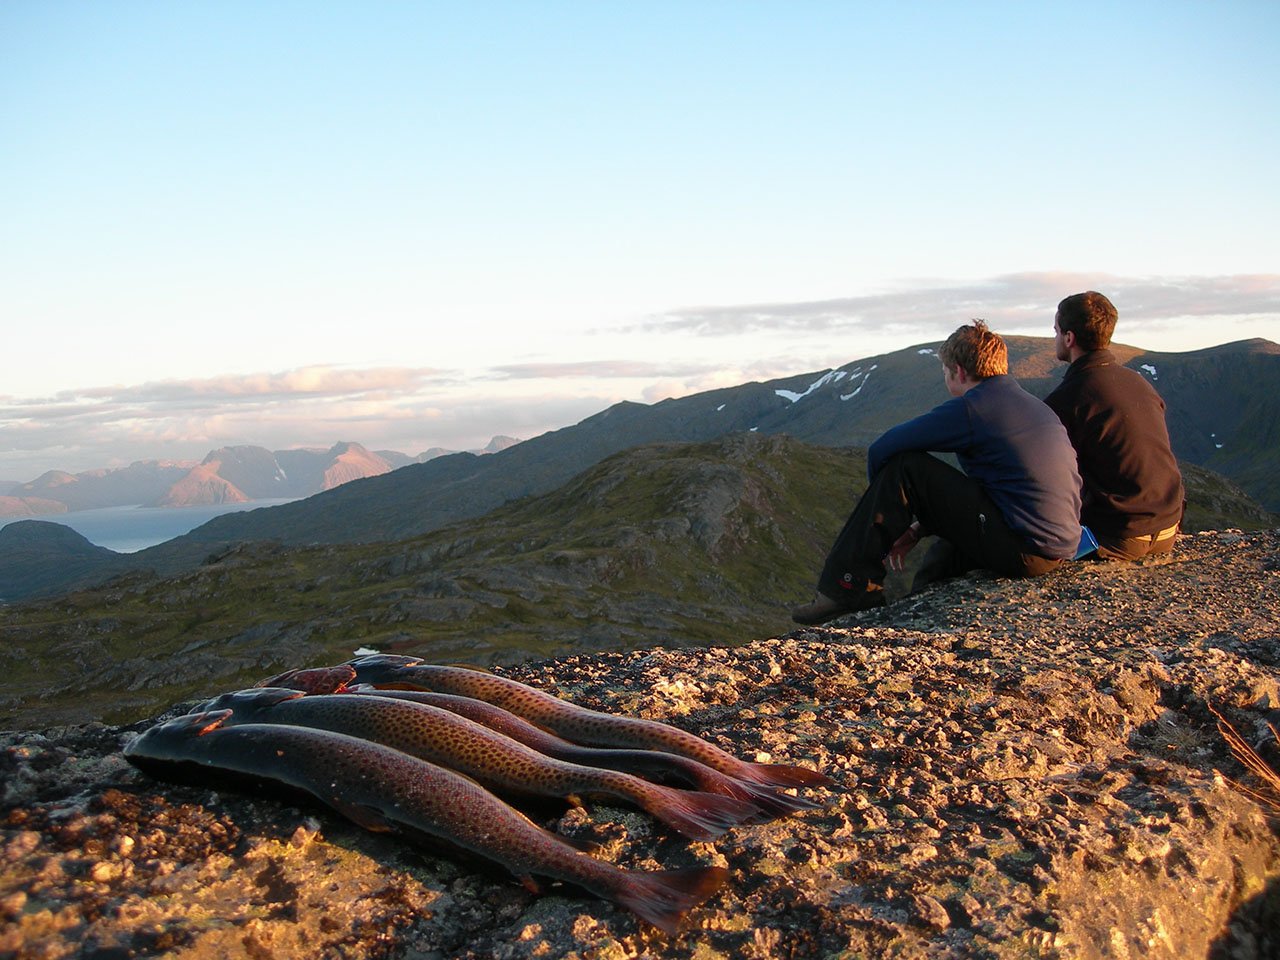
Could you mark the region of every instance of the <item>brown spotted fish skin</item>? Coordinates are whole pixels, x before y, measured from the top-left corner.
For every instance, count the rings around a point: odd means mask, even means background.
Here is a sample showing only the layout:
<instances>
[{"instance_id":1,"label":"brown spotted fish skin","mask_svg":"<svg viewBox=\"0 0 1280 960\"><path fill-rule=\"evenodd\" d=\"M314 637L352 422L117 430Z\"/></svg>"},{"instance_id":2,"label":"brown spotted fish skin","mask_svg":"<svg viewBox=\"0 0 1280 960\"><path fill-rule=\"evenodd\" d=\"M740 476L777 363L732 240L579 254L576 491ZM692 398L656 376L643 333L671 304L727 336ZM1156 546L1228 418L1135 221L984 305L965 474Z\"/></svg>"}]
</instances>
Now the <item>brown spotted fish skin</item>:
<instances>
[{"instance_id":1,"label":"brown spotted fish skin","mask_svg":"<svg viewBox=\"0 0 1280 960\"><path fill-rule=\"evenodd\" d=\"M293 689L310 694L325 694L338 692L344 689L355 677L355 670L348 663L336 666L328 667L293 669L256 683L254 687L272 687Z\"/></svg>"},{"instance_id":2,"label":"brown spotted fish skin","mask_svg":"<svg viewBox=\"0 0 1280 960\"><path fill-rule=\"evenodd\" d=\"M516 877L546 876L568 881L603 898L617 902L666 932L674 932L683 913L712 894L728 878L724 868L709 867L647 873L627 870L597 860L535 824L469 778L391 748L339 733L278 724L223 725L231 711L190 714L155 726L126 746L126 759L161 779L195 767L212 772L227 771L281 783L305 791L370 830L395 830L438 837L507 867Z\"/></svg>"},{"instance_id":3,"label":"brown spotted fish skin","mask_svg":"<svg viewBox=\"0 0 1280 960\"><path fill-rule=\"evenodd\" d=\"M630 717L616 716L583 708L521 683L473 669L425 664L416 658L379 654L349 661L356 672L356 682L384 686L405 686L473 698L499 706L575 743L596 746L624 747L658 750L686 756L740 780L776 786L831 785L832 781L821 773L801 767L744 762L695 735L666 724Z\"/></svg>"},{"instance_id":4,"label":"brown spotted fish skin","mask_svg":"<svg viewBox=\"0 0 1280 960\"><path fill-rule=\"evenodd\" d=\"M288 689L254 688L220 696L203 705L202 711L233 710L232 716L223 723L227 727L244 723L280 723L328 730L380 743L475 778L491 790L560 797L582 794L600 794L621 798L635 804L686 835L699 840L716 839L732 826L761 819L761 810L752 803L726 796L682 790L655 784L623 772L589 767L552 758L504 735L447 710L403 700L345 694L306 696Z\"/></svg>"},{"instance_id":5,"label":"brown spotted fish skin","mask_svg":"<svg viewBox=\"0 0 1280 960\"><path fill-rule=\"evenodd\" d=\"M760 809L761 815L743 822L763 822L821 806L815 801L783 793L764 785L743 782L688 757L654 750L591 747L574 744L542 729L502 708L471 698L425 691L383 690L360 684L350 692L365 695L407 700L438 707L460 715L505 735L547 756L578 764L664 778L674 777L703 791L732 797L752 803Z\"/></svg>"}]
</instances>

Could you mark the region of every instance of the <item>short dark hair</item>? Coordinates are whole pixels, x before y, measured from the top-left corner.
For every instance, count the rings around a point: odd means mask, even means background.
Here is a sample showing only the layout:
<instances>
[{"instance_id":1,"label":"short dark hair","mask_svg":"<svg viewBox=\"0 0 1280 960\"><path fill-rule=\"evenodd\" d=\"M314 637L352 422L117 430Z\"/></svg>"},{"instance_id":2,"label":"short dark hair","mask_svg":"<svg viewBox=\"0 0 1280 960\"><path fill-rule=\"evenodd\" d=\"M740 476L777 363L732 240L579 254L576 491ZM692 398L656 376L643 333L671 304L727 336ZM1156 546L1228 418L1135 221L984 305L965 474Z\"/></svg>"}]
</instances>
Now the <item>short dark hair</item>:
<instances>
[{"instance_id":1,"label":"short dark hair","mask_svg":"<svg viewBox=\"0 0 1280 960\"><path fill-rule=\"evenodd\" d=\"M1095 291L1088 291L1064 298L1058 306L1056 322L1060 332L1074 332L1077 345L1085 351L1104 349L1110 345L1118 317L1116 309L1107 297Z\"/></svg>"},{"instance_id":2,"label":"short dark hair","mask_svg":"<svg viewBox=\"0 0 1280 960\"><path fill-rule=\"evenodd\" d=\"M1008 370L1007 347L1002 338L990 330L984 320L976 319L970 323L960 327L949 337L939 350L939 358L950 369L963 368L971 379L980 380L993 376L1006 374Z\"/></svg>"}]
</instances>

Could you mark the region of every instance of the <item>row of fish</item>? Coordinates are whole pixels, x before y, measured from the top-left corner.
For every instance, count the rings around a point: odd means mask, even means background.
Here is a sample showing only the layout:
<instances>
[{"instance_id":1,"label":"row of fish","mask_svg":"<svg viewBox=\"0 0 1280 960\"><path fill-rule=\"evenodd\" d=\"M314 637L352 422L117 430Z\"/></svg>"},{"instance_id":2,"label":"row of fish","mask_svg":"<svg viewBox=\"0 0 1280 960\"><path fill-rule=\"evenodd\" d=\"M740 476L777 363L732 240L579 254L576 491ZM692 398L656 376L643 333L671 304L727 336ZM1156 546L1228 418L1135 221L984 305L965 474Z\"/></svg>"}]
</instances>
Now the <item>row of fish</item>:
<instances>
[{"instance_id":1,"label":"row of fish","mask_svg":"<svg viewBox=\"0 0 1280 960\"><path fill-rule=\"evenodd\" d=\"M532 888L534 875L564 880L624 906L665 932L674 932L684 912L716 893L728 877L720 866L662 871L630 871L594 858L582 845L538 826L498 796L608 796L632 803L687 837L709 841L736 825L766 821L818 805L783 789L832 785L828 777L804 767L745 762L695 735L666 724L586 709L524 684L474 669L429 665L416 658L380 655L360 657L340 666L289 671L251 688L217 696L182 716L154 726L124 748L128 761L161 779L189 779L192 773L226 775L302 790L367 829L439 839L503 865Z\"/></svg>"}]
</instances>

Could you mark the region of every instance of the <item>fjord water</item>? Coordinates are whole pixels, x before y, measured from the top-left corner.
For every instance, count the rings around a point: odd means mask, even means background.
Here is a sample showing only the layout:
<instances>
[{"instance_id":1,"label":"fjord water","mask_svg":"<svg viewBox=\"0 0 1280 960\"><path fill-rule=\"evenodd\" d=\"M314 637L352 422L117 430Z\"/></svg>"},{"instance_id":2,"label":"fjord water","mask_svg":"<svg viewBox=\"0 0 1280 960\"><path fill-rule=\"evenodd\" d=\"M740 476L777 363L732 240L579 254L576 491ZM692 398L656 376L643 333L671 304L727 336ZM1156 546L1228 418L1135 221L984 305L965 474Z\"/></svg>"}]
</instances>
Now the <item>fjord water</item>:
<instances>
[{"instance_id":1,"label":"fjord water","mask_svg":"<svg viewBox=\"0 0 1280 960\"><path fill-rule=\"evenodd\" d=\"M119 506L34 517L0 519L0 527L21 519L36 519L68 526L94 544L119 553L131 553L180 536L215 517L227 513L244 511L291 502L293 498L255 500L242 503L170 508Z\"/></svg>"}]
</instances>

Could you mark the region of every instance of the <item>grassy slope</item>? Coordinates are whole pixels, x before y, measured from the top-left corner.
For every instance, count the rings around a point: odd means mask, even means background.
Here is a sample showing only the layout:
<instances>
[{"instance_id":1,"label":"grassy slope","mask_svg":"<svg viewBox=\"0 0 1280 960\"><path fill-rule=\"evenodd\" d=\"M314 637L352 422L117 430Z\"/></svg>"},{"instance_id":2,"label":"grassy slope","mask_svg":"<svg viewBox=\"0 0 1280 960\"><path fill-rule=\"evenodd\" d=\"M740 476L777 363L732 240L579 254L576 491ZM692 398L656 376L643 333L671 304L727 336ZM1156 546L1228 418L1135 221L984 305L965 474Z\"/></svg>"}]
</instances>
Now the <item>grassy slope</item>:
<instances>
[{"instance_id":1,"label":"grassy slope","mask_svg":"<svg viewBox=\"0 0 1280 960\"><path fill-rule=\"evenodd\" d=\"M287 668L341 662L361 645L420 655L437 662L497 663L590 650L739 643L789 630L788 605L810 596L819 563L865 483L865 459L860 451L809 446L785 437L747 434L699 444L663 444L615 454L551 494L519 500L482 517L397 543L290 548L258 543L225 551L197 570L167 580L136 574L60 599L0 609L0 727L30 727L95 718L122 722L148 715L176 701L242 686ZM1191 529L1274 525L1274 520L1212 474L1188 470Z\"/></svg>"},{"instance_id":2,"label":"grassy slope","mask_svg":"<svg viewBox=\"0 0 1280 960\"><path fill-rule=\"evenodd\" d=\"M181 699L242 685L285 668L345 660L360 644L416 653L439 661L494 663L583 649L741 642L785 630L787 605L810 593L817 563L865 480L861 453L805 446L787 438L739 436L705 444L649 447L614 456L550 495L512 503L484 517L395 544L288 549L256 544L233 550L195 571L167 580L137 574L58 600L5 608L1 614L0 726L31 726L96 717L120 720L141 716Z\"/></svg>"}]
</instances>

